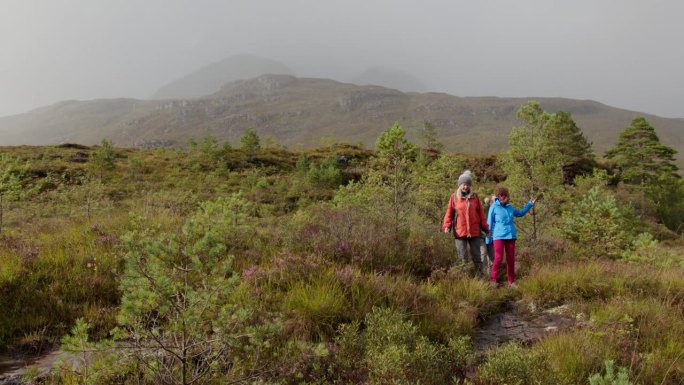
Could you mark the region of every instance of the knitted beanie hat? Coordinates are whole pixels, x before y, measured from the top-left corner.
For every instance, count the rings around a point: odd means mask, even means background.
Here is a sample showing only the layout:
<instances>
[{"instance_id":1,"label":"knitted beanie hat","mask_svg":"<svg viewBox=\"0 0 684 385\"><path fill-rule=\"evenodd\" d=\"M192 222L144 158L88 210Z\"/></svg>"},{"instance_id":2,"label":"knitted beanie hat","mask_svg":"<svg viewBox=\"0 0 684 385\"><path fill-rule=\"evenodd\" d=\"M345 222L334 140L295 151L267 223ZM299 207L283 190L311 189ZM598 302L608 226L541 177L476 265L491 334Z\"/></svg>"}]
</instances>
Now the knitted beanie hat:
<instances>
[{"instance_id":1,"label":"knitted beanie hat","mask_svg":"<svg viewBox=\"0 0 684 385\"><path fill-rule=\"evenodd\" d=\"M458 186L463 185L461 184L467 183L472 184L472 179L471 172L470 170L466 170L459 176L458 181Z\"/></svg>"}]
</instances>

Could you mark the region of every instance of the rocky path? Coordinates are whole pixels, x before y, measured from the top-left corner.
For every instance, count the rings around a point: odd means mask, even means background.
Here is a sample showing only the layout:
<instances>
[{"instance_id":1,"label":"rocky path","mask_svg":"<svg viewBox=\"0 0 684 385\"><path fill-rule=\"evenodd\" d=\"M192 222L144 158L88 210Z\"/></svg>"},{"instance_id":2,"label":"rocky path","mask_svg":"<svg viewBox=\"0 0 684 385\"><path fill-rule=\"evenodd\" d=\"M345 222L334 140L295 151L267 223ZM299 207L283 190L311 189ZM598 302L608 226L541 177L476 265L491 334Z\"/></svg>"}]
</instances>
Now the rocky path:
<instances>
[{"instance_id":1,"label":"rocky path","mask_svg":"<svg viewBox=\"0 0 684 385\"><path fill-rule=\"evenodd\" d=\"M483 321L475 330L474 343L477 352L483 354L496 347L511 341L516 341L524 345L529 345L541 339L544 335L575 326L577 321L566 313L564 308L560 307L539 312L524 311L519 307L524 306L512 301L508 301L504 310ZM25 384L21 380L24 375L30 371L37 376L46 376L53 367L61 360L66 360L78 366L78 361L73 354L62 352L55 350L39 356L17 358L15 357L0 356L0 385L18 385Z\"/></svg>"}]
</instances>

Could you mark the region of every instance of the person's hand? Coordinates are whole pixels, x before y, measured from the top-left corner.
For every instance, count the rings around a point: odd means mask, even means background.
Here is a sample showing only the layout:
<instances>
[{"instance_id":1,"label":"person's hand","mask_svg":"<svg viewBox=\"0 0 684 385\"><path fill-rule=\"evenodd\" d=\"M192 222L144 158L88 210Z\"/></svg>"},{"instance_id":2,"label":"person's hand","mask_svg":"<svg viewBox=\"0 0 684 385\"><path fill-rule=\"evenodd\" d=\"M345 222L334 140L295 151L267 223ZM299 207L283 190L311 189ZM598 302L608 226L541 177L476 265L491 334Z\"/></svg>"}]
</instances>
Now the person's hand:
<instances>
[{"instance_id":1,"label":"person's hand","mask_svg":"<svg viewBox=\"0 0 684 385\"><path fill-rule=\"evenodd\" d=\"M537 202L537 197L534 197L530 199L530 202L533 204L535 204L536 200Z\"/></svg>"},{"instance_id":2,"label":"person's hand","mask_svg":"<svg viewBox=\"0 0 684 385\"><path fill-rule=\"evenodd\" d=\"M450 232L449 231L449 228L444 228L443 232L446 233Z\"/></svg>"}]
</instances>

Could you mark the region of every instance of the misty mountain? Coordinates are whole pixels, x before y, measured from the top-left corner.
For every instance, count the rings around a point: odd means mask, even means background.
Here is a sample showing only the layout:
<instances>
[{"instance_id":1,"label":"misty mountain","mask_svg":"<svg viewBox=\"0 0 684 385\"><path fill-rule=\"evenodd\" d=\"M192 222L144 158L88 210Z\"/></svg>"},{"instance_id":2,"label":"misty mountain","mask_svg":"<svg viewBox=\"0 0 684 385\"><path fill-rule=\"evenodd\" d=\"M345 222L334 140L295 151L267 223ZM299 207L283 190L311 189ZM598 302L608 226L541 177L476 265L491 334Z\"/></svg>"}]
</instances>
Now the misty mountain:
<instances>
[{"instance_id":1,"label":"misty mountain","mask_svg":"<svg viewBox=\"0 0 684 385\"><path fill-rule=\"evenodd\" d=\"M397 69L384 67L374 67L363 72L350 80L350 83L361 85L377 85L400 90L406 92L423 92L429 89L416 77L406 72Z\"/></svg>"},{"instance_id":2,"label":"misty mountain","mask_svg":"<svg viewBox=\"0 0 684 385\"><path fill-rule=\"evenodd\" d=\"M243 54L230 57L203 67L174 81L159 88L151 98L156 99L184 99L202 97L217 92L221 85L238 80L244 80L266 74L293 74L292 70L280 62L249 54Z\"/></svg>"},{"instance_id":3,"label":"misty mountain","mask_svg":"<svg viewBox=\"0 0 684 385\"><path fill-rule=\"evenodd\" d=\"M261 137L272 137L284 145L306 147L319 145L323 137L372 147L380 132L397 122L403 125L414 139L425 121L431 121L436 127L440 138L448 150L467 153L489 153L506 149L510 129L520 123L514 115L519 107L527 102L527 98L458 97L441 93L407 93L378 86L360 86L326 79L300 78L288 75L263 75L258 77L227 84L214 94L191 100L155 100L111 99L63 102L19 115L0 118L0 145L77 143L95 144L106 137L119 146L185 145L188 139L211 135L237 144L245 129L252 126ZM547 112L568 111L592 142L599 155L616 142L618 135L637 116L644 116L656 129L661 141L682 153L684 149L684 119L669 119L615 108L593 101L552 98L536 98ZM683 168L684 164L680 154L678 165Z\"/></svg>"}]
</instances>

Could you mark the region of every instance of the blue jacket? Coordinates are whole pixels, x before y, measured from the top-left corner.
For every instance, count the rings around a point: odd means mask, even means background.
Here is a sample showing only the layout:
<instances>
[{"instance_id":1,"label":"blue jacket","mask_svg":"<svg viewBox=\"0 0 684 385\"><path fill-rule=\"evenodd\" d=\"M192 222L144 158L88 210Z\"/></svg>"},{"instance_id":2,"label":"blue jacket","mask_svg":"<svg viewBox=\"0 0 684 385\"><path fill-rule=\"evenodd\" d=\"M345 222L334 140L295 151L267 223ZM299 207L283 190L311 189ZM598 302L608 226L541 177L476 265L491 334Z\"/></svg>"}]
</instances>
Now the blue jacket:
<instances>
[{"instance_id":1,"label":"blue jacket","mask_svg":"<svg viewBox=\"0 0 684 385\"><path fill-rule=\"evenodd\" d=\"M497 198L491 206L489 210L487 223L488 223L492 240L505 239L518 239L514 222L514 217L519 217L523 216L533 207L533 203L529 202L520 210L515 209L509 202L505 206L501 204ZM490 241L488 238L487 243Z\"/></svg>"}]
</instances>

